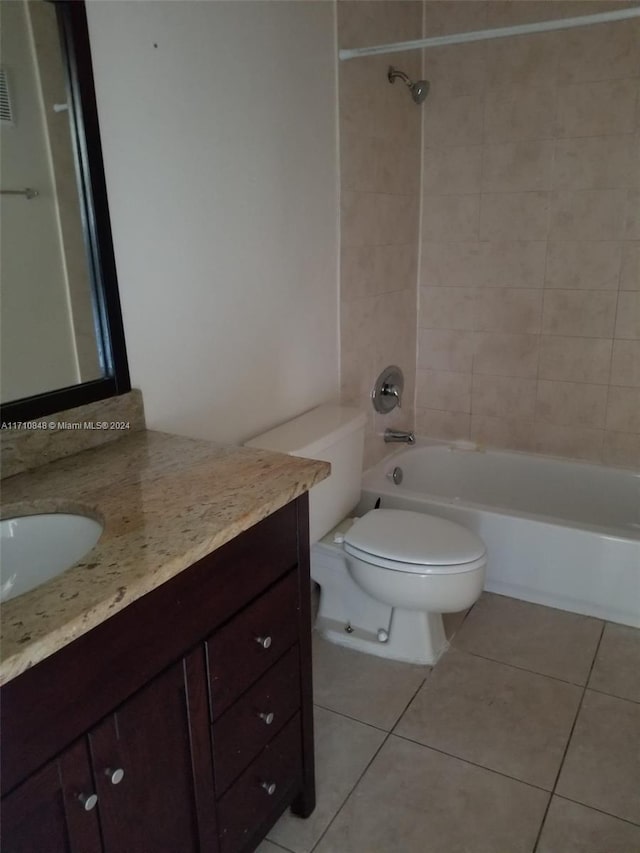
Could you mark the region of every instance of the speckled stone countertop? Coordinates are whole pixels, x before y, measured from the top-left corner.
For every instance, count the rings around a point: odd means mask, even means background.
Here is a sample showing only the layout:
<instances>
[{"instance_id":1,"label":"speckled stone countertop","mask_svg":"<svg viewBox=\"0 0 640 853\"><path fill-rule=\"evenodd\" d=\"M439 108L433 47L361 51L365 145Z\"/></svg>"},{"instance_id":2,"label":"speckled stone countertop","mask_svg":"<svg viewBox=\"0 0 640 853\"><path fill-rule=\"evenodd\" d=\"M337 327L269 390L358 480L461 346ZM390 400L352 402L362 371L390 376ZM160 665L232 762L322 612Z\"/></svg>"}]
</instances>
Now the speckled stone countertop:
<instances>
[{"instance_id":1,"label":"speckled stone countertop","mask_svg":"<svg viewBox=\"0 0 640 853\"><path fill-rule=\"evenodd\" d=\"M96 546L75 566L45 584L0 606L1 625L0 684L5 683L50 655L294 499L328 476L329 464L253 449L229 446L147 431L133 434L108 445L71 456L2 481L2 516L69 510L92 516L103 522L105 530Z\"/></svg>"}]
</instances>

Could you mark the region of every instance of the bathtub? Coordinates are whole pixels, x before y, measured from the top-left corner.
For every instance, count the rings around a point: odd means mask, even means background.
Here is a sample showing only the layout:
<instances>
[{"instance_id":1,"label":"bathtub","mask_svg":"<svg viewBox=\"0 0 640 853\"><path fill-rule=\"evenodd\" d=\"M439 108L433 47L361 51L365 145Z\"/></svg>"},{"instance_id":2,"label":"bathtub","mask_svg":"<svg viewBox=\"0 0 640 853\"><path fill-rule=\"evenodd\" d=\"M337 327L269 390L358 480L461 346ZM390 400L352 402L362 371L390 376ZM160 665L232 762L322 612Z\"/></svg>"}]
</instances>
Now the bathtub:
<instances>
[{"instance_id":1,"label":"bathtub","mask_svg":"<svg viewBox=\"0 0 640 853\"><path fill-rule=\"evenodd\" d=\"M365 473L358 515L372 508L379 498L383 507L416 510L455 521L476 532L485 541L489 557L485 589L497 593L640 628L640 473L516 452L478 450L463 443L459 446L418 438L415 445L399 450ZM391 477L395 468L402 469L402 482L396 486Z\"/></svg>"}]
</instances>

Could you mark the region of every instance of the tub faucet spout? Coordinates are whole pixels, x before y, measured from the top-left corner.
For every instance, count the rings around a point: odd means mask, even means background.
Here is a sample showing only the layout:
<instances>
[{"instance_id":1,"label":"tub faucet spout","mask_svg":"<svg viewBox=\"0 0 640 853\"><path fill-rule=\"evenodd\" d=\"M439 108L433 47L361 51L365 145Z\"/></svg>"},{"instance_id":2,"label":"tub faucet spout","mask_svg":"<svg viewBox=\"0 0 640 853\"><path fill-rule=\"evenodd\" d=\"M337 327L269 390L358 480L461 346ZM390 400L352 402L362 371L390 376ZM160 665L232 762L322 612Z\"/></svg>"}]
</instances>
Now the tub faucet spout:
<instances>
[{"instance_id":1,"label":"tub faucet spout","mask_svg":"<svg viewBox=\"0 0 640 853\"><path fill-rule=\"evenodd\" d=\"M415 436L413 432L409 431L394 430L387 427L384 434L384 443L400 443L415 444Z\"/></svg>"}]
</instances>

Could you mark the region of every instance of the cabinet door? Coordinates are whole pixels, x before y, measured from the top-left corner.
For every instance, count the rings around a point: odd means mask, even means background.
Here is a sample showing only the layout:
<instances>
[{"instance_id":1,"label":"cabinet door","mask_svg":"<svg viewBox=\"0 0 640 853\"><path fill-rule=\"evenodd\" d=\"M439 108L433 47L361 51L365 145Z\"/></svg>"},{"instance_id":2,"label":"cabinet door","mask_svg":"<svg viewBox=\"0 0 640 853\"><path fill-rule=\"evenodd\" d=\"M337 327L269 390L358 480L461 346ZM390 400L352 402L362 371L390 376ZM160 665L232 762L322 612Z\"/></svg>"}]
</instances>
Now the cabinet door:
<instances>
[{"instance_id":1,"label":"cabinet door","mask_svg":"<svg viewBox=\"0 0 640 853\"><path fill-rule=\"evenodd\" d=\"M153 680L88 734L97 792L105 853L140 850L149 853L185 853L216 850L215 813L210 748L203 748L203 737L208 738L203 652L175 665Z\"/></svg>"},{"instance_id":2,"label":"cabinet door","mask_svg":"<svg viewBox=\"0 0 640 853\"><path fill-rule=\"evenodd\" d=\"M101 846L94 789L85 740L73 745L58 758L33 775L2 801L2 853L101 853Z\"/></svg>"}]
</instances>

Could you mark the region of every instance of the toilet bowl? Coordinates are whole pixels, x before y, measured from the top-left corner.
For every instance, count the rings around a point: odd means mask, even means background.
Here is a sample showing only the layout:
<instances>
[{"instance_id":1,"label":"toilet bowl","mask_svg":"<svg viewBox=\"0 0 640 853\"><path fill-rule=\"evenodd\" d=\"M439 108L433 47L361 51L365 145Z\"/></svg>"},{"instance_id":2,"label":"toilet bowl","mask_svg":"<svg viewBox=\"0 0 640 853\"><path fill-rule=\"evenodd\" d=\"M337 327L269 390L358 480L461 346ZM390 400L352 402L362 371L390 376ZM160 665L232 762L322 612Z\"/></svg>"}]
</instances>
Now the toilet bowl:
<instances>
[{"instance_id":1,"label":"toilet bowl","mask_svg":"<svg viewBox=\"0 0 640 853\"><path fill-rule=\"evenodd\" d=\"M349 517L360 499L365 417L359 410L334 404L324 404L246 442L248 446L331 462L331 476L312 489L309 498L309 518L311 549L311 577L322 587L316 627L328 639L349 647L381 656L414 663L433 664L447 646L441 614L466 609L479 597L484 583L486 563L485 545L475 534L460 525L421 513L388 509L375 509L356 519Z\"/></svg>"},{"instance_id":2,"label":"toilet bowl","mask_svg":"<svg viewBox=\"0 0 640 853\"><path fill-rule=\"evenodd\" d=\"M421 664L434 664L447 647L442 614L464 610L475 602L483 589L487 560L484 544L475 534L458 524L424 514L402 510L378 509L369 512L360 518L347 520L311 549L311 576L322 588L316 628L327 638L342 645L381 656Z\"/></svg>"}]
</instances>

